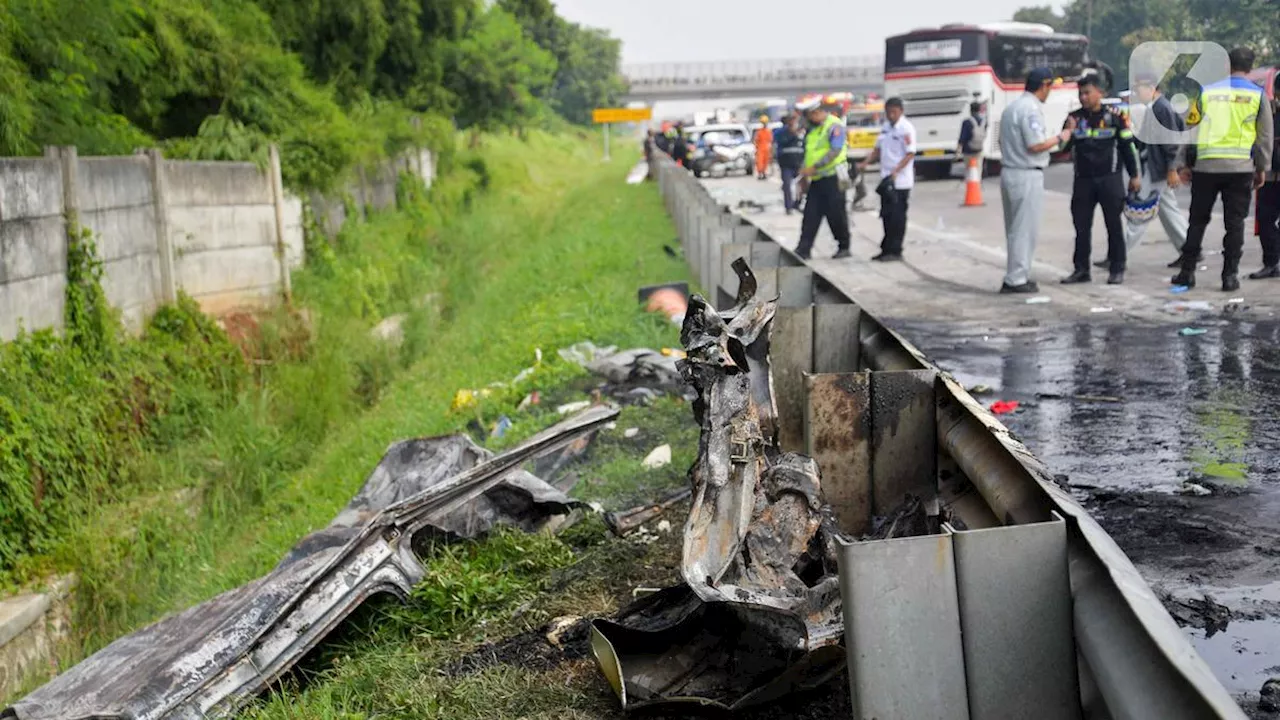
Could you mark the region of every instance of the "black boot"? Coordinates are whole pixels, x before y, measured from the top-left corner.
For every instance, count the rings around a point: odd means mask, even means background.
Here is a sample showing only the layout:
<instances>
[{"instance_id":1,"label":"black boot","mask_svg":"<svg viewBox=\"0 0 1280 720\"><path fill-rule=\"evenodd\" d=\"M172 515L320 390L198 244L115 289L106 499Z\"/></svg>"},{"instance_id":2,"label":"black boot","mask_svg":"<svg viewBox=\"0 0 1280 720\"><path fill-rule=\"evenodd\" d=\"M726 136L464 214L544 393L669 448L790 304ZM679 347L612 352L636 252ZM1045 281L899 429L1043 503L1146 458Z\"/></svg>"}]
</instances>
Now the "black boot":
<instances>
[{"instance_id":1,"label":"black boot","mask_svg":"<svg viewBox=\"0 0 1280 720\"><path fill-rule=\"evenodd\" d=\"M1102 269L1107 269L1110 265L1110 259L1104 259L1094 262L1093 265L1094 267Z\"/></svg>"},{"instance_id":2,"label":"black boot","mask_svg":"<svg viewBox=\"0 0 1280 720\"><path fill-rule=\"evenodd\" d=\"M1182 264L1182 256L1176 259L1167 265L1168 268L1180 268ZM1204 260L1204 256L1202 254L1197 257L1196 263L1200 263Z\"/></svg>"},{"instance_id":3,"label":"black boot","mask_svg":"<svg viewBox=\"0 0 1280 720\"><path fill-rule=\"evenodd\" d=\"M1248 275L1249 279L1254 280L1280 278L1280 265L1265 265L1262 269Z\"/></svg>"},{"instance_id":4,"label":"black boot","mask_svg":"<svg viewBox=\"0 0 1280 720\"><path fill-rule=\"evenodd\" d=\"M1222 292L1233 292L1239 290L1241 286L1238 275L1234 274L1224 274L1222 278Z\"/></svg>"},{"instance_id":5,"label":"black boot","mask_svg":"<svg viewBox=\"0 0 1280 720\"><path fill-rule=\"evenodd\" d=\"M1076 270L1070 275L1059 282L1062 284L1078 284L1091 282L1091 273L1087 270Z\"/></svg>"},{"instance_id":6,"label":"black boot","mask_svg":"<svg viewBox=\"0 0 1280 720\"><path fill-rule=\"evenodd\" d=\"M1111 285L1116 285L1123 284L1124 280L1124 271L1112 271L1109 275L1107 283Z\"/></svg>"},{"instance_id":7,"label":"black boot","mask_svg":"<svg viewBox=\"0 0 1280 720\"><path fill-rule=\"evenodd\" d=\"M1183 270L1176 275L1172 277L1170 283L1176 286L1185 286L1189 288L1194 288L1196 283L1194 272Z\"/></svg>"}]
</instances>

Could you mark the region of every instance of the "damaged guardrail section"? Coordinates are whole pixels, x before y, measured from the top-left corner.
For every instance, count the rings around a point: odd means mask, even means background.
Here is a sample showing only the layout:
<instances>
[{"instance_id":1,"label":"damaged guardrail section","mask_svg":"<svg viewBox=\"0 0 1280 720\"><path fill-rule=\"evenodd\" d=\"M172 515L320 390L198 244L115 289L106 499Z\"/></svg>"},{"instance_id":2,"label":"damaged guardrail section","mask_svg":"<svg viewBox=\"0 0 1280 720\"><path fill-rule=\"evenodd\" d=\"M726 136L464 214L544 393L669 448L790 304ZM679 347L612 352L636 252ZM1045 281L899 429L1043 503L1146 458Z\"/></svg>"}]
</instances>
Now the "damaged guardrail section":
<instances>
[{"instance_id":1,"label":"damaged guardrail section","mask_svg":"<svg viewBox=\"0 0 1280 720\"><path fill-rule=\"evenodd\" d=\"M776 416L777 453L803 453L816 465L821 507L829 508L843 540L837 550L843 594L842 622L857 717L909 718L928 717L1244 718L1241 711L1194 650L1127 557L1073 498L1056 486L1042 464L954 380L823 277L756 227L716 203L696 179L657 153L650 167L703 292L723 312L726 328L751 327L736 314L774 303L768 367ZM651 597L621 614L614 625L598 623L597 655L626 707L670 696L675 684L627 684L627 654L609 651L621 644L645 649L656 670L706 661L706 651L724 639L698 636L707 627L746 622L733 602L706 589L734 572L729 555L749 533L754 516L726 485L717 489L715 507L690 514L690 529L712 517L737 531L692 542L714 546L685 585ZM832 660L811 645L779 660L776 643L756 656L775 659L760 671L765 681L721 695L712 703L735 708L822 680ZM643 628L662 627L668 639L699 637L702 656L664 656ZM862 541L888 518L919 526L902 537ZM895 516L905 495L918 497L925 522ZM1010 634L1013 625L1028 625L1038 636ZM754 303L742 303L746 282L753 282ZM751 267L750 279L733 266L740 258ZM706 468L694 469L695 496ZM755 425L726 428L730 437ZM762 481L766 467L750 477Z\"/></svg>"}]
</instances>

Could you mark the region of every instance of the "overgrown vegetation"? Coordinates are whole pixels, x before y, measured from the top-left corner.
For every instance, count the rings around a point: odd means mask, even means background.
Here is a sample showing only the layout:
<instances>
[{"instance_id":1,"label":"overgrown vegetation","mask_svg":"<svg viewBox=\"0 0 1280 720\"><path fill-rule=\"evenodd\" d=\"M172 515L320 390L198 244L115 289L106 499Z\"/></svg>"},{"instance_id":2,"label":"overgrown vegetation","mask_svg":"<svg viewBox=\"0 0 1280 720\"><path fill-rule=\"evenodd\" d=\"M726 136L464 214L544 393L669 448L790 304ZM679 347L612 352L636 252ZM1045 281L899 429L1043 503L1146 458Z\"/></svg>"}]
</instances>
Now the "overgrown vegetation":
<instances>
[{"instance_id":1,"label":"overgrown vegetation","mask_svg":"<svg viewBox=\"0 0 1280 720\"><path fill-rule=\"evenodd\" d=\"M596 148L579 139L532 132L526 139L491 137L478 152L462 151L456 167L427 194L404 187L405 208L350 225L294 278L297 310L260 318L233 316L225 321L236 345L188 304L160 312L140 340L118 332L113 352L135 364L93 363L48 332L5 346L1 454L4 491L17 497L34 483L31 458L60 457L42 476L84 479L63 497L83 496L84 503L52 516L44 504L37 522L15 517L13 524L46 530L6 558L5 572L11 583L48 570L73 570L80 578L76 606L86 651L173 610L193 604L268 571L300 536L326 524L362 483L390 442L405 437L453 432L476 420L487 426L532 387L549 389L582 372L555 357L555 349L587 338L603 344L666 346L676 343L676 327L637 308L634 291L638 285L687 278L687 269L660 249L672 232L653 188L623 189L621 163L600 164ZM455 391L509 379L533 363L538 348L545 359L519 389L464 413L449 411ZM369 330L382 318L403 313L403 343L372 341Z\"/></svg>"},{"instance_id":2,"label":"overgrown vegetation","mask_svg":"<svg viewBox=\"0 0 1280 720\"><path fill-rule=\"evenodd\" d=\"M550 121L552 111L584 123L591 106L608 104L619 92L619 43L602 34L559 19L548 0L507 0L497 6L481 0L33 0L0 0L0 155L36 155L44 145L77 145L82 155L131 153L135 148L161 144L171 156L183 158L261 160L270 141L280 144L286 182L296 188L329 190L356 164L382 159L415 142L439 149L449 137L451 120L465 127L536 126Z\"/></svg>"}]
</instances>

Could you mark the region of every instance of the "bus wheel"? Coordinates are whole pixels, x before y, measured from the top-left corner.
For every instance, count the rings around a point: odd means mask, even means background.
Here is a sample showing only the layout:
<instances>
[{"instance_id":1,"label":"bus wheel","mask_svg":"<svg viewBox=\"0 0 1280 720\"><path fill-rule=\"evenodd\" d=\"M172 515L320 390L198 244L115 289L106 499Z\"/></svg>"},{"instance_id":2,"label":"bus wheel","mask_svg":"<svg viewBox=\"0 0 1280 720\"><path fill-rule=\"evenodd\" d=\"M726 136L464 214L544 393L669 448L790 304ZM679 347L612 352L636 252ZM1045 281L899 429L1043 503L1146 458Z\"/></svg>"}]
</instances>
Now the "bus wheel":
<instances>
[{"instance_id":1,"label":"bus wheel","mask_svg":"<svg viewBox=\"0 0 1280 720\"><path fill-rule=\"evenodd\" d=\"M949 178L951 173L951 167L949 163L939 162L929 162L921 165L917 166L917 171L924 180L931 181L941 180Z\"/></svg>"}]
</instances>

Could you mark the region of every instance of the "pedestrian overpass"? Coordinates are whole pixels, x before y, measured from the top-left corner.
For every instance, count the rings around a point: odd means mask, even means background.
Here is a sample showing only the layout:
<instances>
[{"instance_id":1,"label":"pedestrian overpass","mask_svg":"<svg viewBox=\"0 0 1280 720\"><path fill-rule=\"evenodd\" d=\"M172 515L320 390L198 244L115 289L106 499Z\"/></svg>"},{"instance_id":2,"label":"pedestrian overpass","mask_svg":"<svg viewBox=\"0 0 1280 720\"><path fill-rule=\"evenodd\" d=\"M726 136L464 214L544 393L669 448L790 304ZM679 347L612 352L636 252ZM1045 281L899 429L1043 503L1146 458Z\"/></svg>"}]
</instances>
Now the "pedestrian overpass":
<instances>
[{"instance_id":1,"label":"pedestrian overpass","mask_svg":"<svg viewBox=\"0 0 1280 720\"><path fill-rule=\"evenodd\" d=\"M776 60L637 64L623 67L623 73L631 87L624 97L624 101L652 103L661 101L774 96L790 97L809 92L850 92L862 94L883 91L883 58L879 56L846 56Z\"/></svg>"}]
</instances>

